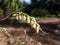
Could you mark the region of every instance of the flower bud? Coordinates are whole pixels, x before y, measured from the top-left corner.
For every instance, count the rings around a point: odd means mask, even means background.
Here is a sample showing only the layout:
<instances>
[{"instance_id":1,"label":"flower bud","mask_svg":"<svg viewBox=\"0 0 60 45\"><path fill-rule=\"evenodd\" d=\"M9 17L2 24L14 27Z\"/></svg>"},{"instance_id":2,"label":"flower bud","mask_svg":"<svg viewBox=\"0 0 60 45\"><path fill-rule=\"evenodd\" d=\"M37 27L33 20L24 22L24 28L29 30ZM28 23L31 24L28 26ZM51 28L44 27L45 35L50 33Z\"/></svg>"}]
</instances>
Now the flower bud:
<instances>
[{"instance_id":1,"label":"flower bud","mask_svg":"<svg viewBox=\"0 0 60 45\"><path fill-rule=\"evenodd\" d=\"M39 33L40 27L40 25L38 24L36 24L36 28L35 28L37 33Z\"/></svg>"},{"instance_id":2,"label":"flower bud","mask_svg":"<svg viewBox=\"0 0 60 45\"><path fill-rule=\"evenodd\" d=\"M28 19L26 19L27 23L30 23L30 16L25 17Z\"/></svg>"}]
</instances>

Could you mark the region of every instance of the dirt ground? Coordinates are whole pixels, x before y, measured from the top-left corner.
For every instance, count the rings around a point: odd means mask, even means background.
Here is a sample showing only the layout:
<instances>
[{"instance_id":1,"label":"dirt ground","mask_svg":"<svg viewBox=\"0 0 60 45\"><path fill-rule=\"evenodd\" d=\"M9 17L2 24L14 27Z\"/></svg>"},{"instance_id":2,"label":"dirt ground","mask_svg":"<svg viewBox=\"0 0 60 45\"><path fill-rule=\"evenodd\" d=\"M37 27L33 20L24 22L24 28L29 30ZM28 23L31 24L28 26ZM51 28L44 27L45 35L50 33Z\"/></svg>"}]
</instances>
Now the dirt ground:
<instances>
[{"instance_id":1,"label":"dirt ground","mask_svg":"<svg viewBox=\"0 0 60 45\"><path fill-rule=\"evenodd\" d=\"M11 35L9 36L5 33L5 31L0 31L0 45L60 45L60 41L59 40L54 39L53 35L52 34L45 34L41 32L37 34L34 30L34 29L32 29L31 27L27 26L26 27L24 26L22 27L22 26L18 26L18 25L17 26L11 26L11 25L0 25L2 27L7 29L7 31ZM27 33L24 32L27 31ZM32 30L32 31L31 31Z\"/></svg>"},{"instance_id":2,"label":"dirt ground","mask_svg":"<svg viewBox=\"0 0 60 45\"><path fill-rule=\"evenodd\" d=\"M55 38L55 36L52 33L45 34L44 33L40 31L38 34L35 31L35 30L30 27L30 25L24 23L16 24L13 23L13 24L9 24L9 23L8 24L0 24L0 27L2 27L2 28L0 28L0 45L60 45L60 40ZM6 29L6 31L2 31L3 29L2 28L5 28ZM9 33L7 34L7 32ZM8 31L6 32L6 31ZM46 26L46 25L45 25ZM48 26L47 26L48 27ZM44 29L45 29L45 28ZM51 29L50 29L51 30Z\"/></svg>"}]
</instances>

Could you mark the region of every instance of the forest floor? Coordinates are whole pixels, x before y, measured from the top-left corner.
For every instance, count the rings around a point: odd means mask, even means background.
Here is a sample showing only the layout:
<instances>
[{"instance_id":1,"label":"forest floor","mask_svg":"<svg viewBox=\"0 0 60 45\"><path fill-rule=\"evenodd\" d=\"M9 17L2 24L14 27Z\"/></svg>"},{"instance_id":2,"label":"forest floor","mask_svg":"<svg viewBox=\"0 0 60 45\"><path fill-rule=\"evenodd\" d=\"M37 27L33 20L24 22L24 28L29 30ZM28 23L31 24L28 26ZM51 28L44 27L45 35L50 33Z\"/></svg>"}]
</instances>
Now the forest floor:
<instances>
[{"instance_id":1,"label":"forest floor","mask_svg":"<svg viewBox=\"0 0 60 45\"><path fill-rule=\"evenodd\" d=\"M45 30L49 30L50 32L48 32L48 34L44 34L43 32L40 31L38 34L35 32L35 30L30 27L31 26L25 23L18 23L18 24L16 23L16 24L13 23L13 24L10 24L8 23L8 24L0 24L0 27L5 28L6 29L6 31L1 31L1 30L3 30L3 29L0 29L0 45L60 45L60 39L55 38L55 35L53 34L53 32L51 32L52 30L54 31L56 27L55 24L57 25L59 24L60 25L60 21L57 23L56 22L54 24L51 24L51 22L50 23L44 23L44 24L40 23L42 28L44 28L43 30L45 29ZM7 30L8 34L6 33ZM41 22L41 19L40 22ZM51 25L53 25L51 26ZM56 19L57 20L57 19ZM38 21L39 22L39 21ZM54 21L53 22L54 22ZM46 28L46 29L45 28ZM51 29L50 29L51 28ZM9 35L8 35L9 34Z\"/></svg>"}]
</instances>

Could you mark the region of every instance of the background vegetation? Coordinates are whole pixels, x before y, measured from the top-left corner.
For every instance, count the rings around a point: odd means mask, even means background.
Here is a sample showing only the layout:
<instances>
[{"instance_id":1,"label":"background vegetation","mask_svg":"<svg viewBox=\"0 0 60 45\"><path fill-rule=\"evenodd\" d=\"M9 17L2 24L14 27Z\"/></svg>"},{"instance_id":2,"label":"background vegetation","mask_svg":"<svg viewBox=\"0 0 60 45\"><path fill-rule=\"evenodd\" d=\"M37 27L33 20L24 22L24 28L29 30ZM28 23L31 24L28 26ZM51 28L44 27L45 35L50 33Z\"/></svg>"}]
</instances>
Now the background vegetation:
<instances>
[{"instance_id":1,"label":"background vegetation","mask_svg":"<svg viewBox=\"0 0 60 45\"><path fill-rule=\"evenodd\" d=\"M30 15L30 16L43 17L49 17L47 18L52 17L60 17L60 0L31 0L31 3L29 4L25 2L21 2L20 0L0 0L0 13L1 17L8 15L9 15L9 13L13 12L20 11L24 12Z\"/></svg>"}]
</instances>

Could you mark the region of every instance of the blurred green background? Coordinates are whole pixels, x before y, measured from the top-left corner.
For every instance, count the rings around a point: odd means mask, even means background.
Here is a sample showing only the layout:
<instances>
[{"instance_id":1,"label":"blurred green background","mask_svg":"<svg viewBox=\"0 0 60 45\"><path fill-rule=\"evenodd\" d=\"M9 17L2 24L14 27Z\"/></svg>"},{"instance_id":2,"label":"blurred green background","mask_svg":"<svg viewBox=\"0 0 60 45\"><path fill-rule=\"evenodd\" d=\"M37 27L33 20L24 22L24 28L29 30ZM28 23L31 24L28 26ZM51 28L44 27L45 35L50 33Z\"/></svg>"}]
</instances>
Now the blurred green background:
<instances>
[{"instance_id":1,"label":"blurred green background","mask_svg":"<svg viewBox=\"0 0 60 45\"><path fill-rule=\"evenodd\" d=\"M30 15L31 16L33 16L37 18L57 18L55 17L60 18L60 0L0 0L0 17L3 17L10 14L12 12L21 11Z\"/></svg>"}]
</instances>

